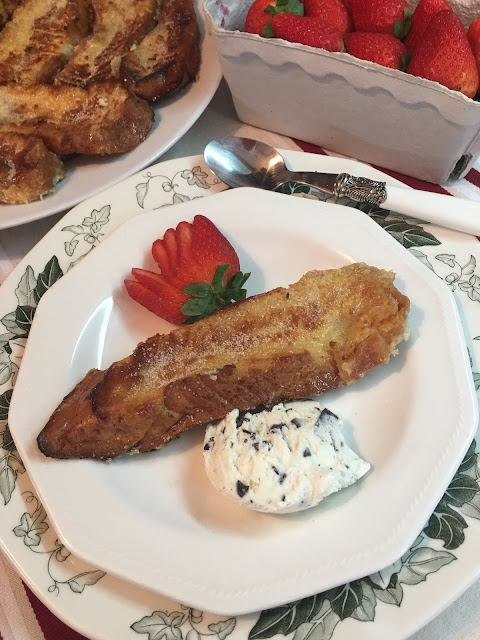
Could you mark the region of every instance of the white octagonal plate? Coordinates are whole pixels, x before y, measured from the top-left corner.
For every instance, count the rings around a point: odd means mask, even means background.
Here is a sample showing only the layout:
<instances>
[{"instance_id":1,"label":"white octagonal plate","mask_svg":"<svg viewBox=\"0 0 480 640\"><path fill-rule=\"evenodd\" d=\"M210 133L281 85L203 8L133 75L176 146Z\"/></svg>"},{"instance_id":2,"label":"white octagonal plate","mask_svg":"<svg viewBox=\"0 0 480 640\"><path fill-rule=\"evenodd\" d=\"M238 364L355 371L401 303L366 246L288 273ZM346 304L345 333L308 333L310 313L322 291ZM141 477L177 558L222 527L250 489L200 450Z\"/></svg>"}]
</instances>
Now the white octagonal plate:
<instances>
[{"instance_id":1,"label":"white octagonal plate","mask_svg":"<svg viewBox=\"0 0 480 640\"><path fill-rule=\"evenodd\" d=\"M202 609L236 615L270 607L328 589L379 570L397 560L420 532L461 462L477 427L477 407L467 351L453 296L445 284L358 209L248 189L237 189L179 205L172 210L142 214L121 226L40 299L10 406L9 425L18 449L55 528L68 548L81 558L120 577ZM332 410L343 417L346 440L373 468L358 484L326 499L318 507L296 514L277 516L248 511L224 498L210 486L203 469L202 428L194 428L159 451L116 459L110 464L88 460L57 460L45 458L36 447L36 436L60 401L92 366L102 368L129 354L141 339L173 328L131 301L121 285L133 266L152 268L150 244L168 228L199 213L213 220L237 248L243 270L253 272L247 288L250 295L294 282L309 269L335 268L357 260L397 272L396 286L411 299L410 338L390 363L376 369L355 385L326 394L323 399Z\"/></svg>"}]
</instances>

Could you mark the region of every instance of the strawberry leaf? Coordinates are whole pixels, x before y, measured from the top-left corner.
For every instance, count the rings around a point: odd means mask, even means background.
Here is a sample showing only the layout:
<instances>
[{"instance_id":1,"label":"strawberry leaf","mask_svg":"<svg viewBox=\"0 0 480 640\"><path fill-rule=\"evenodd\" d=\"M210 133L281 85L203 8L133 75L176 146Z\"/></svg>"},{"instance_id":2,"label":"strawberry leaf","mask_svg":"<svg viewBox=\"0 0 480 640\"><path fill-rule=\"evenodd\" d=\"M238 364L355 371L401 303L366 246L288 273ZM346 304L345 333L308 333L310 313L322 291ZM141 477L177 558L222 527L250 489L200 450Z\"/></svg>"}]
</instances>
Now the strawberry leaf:
<instances>
[{"instance_id":1,"label":"strawberry leaf","mask_svg":"<svg viewBox=\"0 0 480 640\"><path fill-rule=\"evenodd\" d=\"M401 69L402 71L406 71L411 60L413 56L413 55L410 51L409 53L402 55L400 59L401 61Z\"/></svg>"},{"instance_id":2,"label":"strawberry leaf","mask_svg":"<svg viewBox=\"0 0 480 640\"><path fill-rule=\"evenodd\" d=\"M205 298L192 298L183 305L181 309L184 314L188 316L199 316L205 313L210 305L210 301Z\"/></svg>"},{"instance_id":3,"label":"strawberry leaf","mask_svg":"<svg viewBox=\"0 0 480 640\"><path fill-rule=\"evenodd\" d=\"M242 272L237 272L230 280L227 285L227 287L234 289L240 289L245 284L246 280L250 277L250 273L243 274Z\"/></svg>"},{"instance_id":4,"label":"strawberry leaf","mask_svg":"<svg viewBox=\"0 0 480 640\"><path fill-rule=\"evenodd\" d=\"M288 13L300 16L304 16L304 7L303 3L299 0L277 0L276 5L269 4L264 10L264 12L269 13L273 16L280 13Z\"/></svg>"},{"instance_id":5,"label":"strawberry leaf","mask_svg":"<svg viewBox=\"0 0 480 640\"><path fill-rule=\"evenodd\" d=\"M228 264L218 266L214 275L211 286L205 283L193 283L183 288L183 293L193 296L182 305L181 311L187 318L183 324L190 324L208 316L216 311L245 298L247 293L243 286L251 273L236 272L224 286L223 281L225 273L229 268Z\"/></svg>"},{"instance_id":6,"label":"strawberry leaf","mask_svg":"<svg viewBox=\"0 0 480 640\"><path fill-rule=\"evenodd\" d=\"M400 21L396 21L394 25L394 36L400 40L402 40L406 36L405 31L403 23Z\"/></svg>"},{"instance_id":7,"label":"strawberry leaf","mask_svg":"<svg viewBox=\"0 0 480 640\"><path fill-rule=\"evenodd\" d=\"M412 12L409 8L405 8L404 11L404 36L407 36L410 32L412 27L411 22Z\"/></svg>"},{"instance_id":8,"label":"strawberry leaf","mask_svg":"<svg viewBox=\"0 0 480 640\"><path fill-rule=\"evenodd\" d=\"M263 27L262 32L262 37L267 38L271 38L275 37L271 23L270 22L265 26Z\"/></svg>"},{"instance_id":9,"label":"strawberry leaf","mask_svg":"<svg viewBox=\"0 0 480 640\"><path fill-rule=\"evenodd\" d=\"M224 288L223 283L223 279L225 274L227 270L230 265L228 264L224 264L217 267L216 271L212 280L212 288L215 293L221 293Z\"/></svg>"},{"instance_id":10,"label":"strawberry leaf","mask_svg":"<svg viewBox=\"0 0 480 640\"><path fill-rule=\"evenodd\" d=\"M184 293L196 298L205 298L211 295L211 286L206 283L199 282L197 283L193 283L183 288Z\"/></svg>"}]
</instances>

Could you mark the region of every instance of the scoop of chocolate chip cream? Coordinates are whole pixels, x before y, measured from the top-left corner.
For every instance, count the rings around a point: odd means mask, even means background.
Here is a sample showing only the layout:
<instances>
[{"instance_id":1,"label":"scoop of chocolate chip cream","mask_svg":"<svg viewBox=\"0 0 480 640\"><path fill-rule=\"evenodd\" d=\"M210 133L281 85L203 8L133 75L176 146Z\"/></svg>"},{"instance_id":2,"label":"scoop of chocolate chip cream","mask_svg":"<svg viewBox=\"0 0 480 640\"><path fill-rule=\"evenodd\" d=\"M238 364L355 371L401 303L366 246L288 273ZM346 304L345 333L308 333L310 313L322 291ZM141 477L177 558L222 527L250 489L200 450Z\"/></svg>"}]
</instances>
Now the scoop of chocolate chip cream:
<instances>
[{"instance_id":1,"label":"scoop of chocolate chip cream","mask_svg":"<svg viewBox=\"0 0 480 640\"><path fill-rule=\"evenodd\" d=\"M370 469L370 465L347 446L340 431L341 419L315 400L299 400L278 404L270 410L242 413L235 409L222 420L207 426L204 443L204 459L206 472L210 481L221 493L248 508L259 511L279 514L303 510L314 506L327 496L356 482Z\"/></svg>"}]
</instances>

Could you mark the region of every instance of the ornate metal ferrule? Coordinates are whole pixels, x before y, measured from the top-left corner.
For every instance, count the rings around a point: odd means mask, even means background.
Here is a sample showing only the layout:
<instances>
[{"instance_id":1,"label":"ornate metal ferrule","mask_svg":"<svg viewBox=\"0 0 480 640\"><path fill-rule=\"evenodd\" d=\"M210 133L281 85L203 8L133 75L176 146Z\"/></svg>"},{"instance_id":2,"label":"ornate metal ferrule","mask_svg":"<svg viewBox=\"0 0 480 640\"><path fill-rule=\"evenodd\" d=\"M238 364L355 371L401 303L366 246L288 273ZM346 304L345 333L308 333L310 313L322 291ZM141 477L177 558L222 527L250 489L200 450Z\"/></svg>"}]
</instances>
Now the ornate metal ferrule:
<instances>
[{"instance_id":1,"label":"ornate metal ferrule","mask_svg":"<svg viewBox=\"0 0 480 640\"><path fill-rule=\"evenodd\" d=\"M362 177L356 177L346 173L343 173L337 176L334 185L334 194L338 197L346 197L357 202L364 202L372 204L381 204L387 199L386 182L377 181Z\"/></svg>"}]
</instances>

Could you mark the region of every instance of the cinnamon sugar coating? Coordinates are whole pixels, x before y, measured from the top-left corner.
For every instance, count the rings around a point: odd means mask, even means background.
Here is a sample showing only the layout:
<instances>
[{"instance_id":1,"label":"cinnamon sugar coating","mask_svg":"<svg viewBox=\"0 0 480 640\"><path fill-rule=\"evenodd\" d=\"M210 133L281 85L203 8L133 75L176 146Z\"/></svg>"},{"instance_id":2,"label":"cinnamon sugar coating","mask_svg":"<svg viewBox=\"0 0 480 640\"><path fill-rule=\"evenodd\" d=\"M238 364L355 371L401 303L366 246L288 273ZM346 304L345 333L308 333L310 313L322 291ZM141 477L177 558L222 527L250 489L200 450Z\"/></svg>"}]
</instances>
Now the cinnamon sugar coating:
<instances>
[{"instance_id":1,"label":"cinnamon sugar coating","mask_svg":"<svg viewBox=\"0 0 480 640\"><path fill-rule=\"evenodd\" d=\"M105 371L92 370L61 403L38 437L38 445L45 455L61 458L110 458L128 452L158 449L187 428L223 417L232 409L245 410L282 401L322 394L335 388L354 383L375 367L388 362L398 343L407 337L408 299L393 286L394 274L362 263L355 263L338 269L309 272L293 285L248 298L192 325L183 326L165 335L156 335L139 344L132 355L114 364Z\"/></svg>"}]
</instances>

